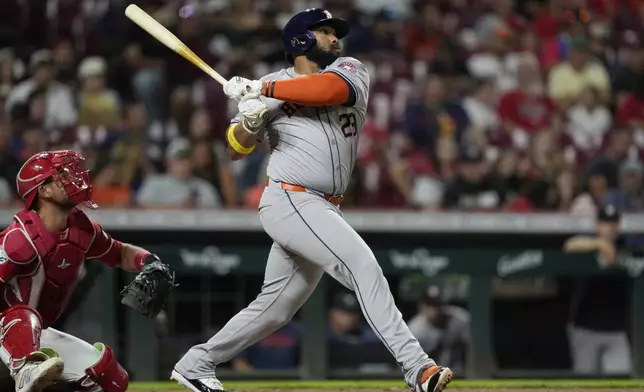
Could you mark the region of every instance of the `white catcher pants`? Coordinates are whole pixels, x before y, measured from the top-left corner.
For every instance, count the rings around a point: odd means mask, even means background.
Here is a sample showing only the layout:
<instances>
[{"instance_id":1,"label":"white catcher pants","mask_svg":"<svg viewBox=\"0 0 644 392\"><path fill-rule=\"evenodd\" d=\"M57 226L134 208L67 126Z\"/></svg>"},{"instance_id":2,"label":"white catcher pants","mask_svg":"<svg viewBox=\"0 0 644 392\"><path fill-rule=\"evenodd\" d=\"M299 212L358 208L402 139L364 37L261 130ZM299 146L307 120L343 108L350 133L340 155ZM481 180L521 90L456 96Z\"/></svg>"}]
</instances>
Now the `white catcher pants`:
<instances>
[{"instance_id":1,"label":"white catcher pants","mask_svg":"<svg viewBox=\"0 0 644 392\"><path fill-rule=\"evenodd\" d=\"M47 328L41 332L41 346L55 350L64 362L65 367L61 381L72 382L78 381L85 376L85 369L95 364L100 358L101 352L90 344L81 339L53 328ZM1 378L9 377L8 369L5 366L0 368Z\"/></svg>"}]
</instances>

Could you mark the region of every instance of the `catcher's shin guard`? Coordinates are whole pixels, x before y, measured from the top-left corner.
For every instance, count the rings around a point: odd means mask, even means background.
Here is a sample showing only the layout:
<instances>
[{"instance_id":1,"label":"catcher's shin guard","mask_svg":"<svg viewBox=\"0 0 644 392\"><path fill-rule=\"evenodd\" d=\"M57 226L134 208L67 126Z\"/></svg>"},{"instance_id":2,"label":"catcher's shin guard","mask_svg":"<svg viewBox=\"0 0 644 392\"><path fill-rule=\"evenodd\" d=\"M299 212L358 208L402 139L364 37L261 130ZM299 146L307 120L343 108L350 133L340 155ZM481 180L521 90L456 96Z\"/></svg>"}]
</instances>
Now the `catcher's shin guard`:
<instances>
[{"instance_id":1,"label":"catcher's shin guard","mask_svg":"<svg viewBox=\"0 0 644 392\"><path fill-rule=\"evenodd\" d=\"M24 365L28 361L41 361L47 359L47 356L40 351L40 341L42 326L42 321L40 316L37 311L30 307L25 305L16 305L3 312L0 319L0 340L1 346L0 353L0 357L9 369L12 375L16 374Z\"/></svg>"},{"instance_id":2,"label":"catcher's shin guard","mask_svg":"<svg viewBox=\"0 0 644 392\"><path fill-rule=\"evenodd\" d=\"M126 392L129 384L129 377L127 372L117 361L110 347L101 343L97 343L93 346L102 352L99 360L85 371L86 375L98 385L104 392Z\"/></svg>"}]
</instances>

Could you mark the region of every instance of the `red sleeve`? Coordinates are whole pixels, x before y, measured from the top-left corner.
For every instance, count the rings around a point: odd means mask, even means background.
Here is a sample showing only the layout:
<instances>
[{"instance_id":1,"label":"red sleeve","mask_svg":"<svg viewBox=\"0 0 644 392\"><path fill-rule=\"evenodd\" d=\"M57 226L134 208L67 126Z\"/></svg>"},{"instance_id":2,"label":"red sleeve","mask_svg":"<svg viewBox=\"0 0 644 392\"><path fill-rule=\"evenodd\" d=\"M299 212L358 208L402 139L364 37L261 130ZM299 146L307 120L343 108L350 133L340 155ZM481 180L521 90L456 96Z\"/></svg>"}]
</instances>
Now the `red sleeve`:
<instances>
[{"instance_id":1,"label":"red sleeve","mask_svg":"<svg viewBox=\"0 0 644 392\"><path fill-rule=\"evenodd\" d=\"M94 238L86 254L86 259L96 259L112 267L115 267L121 264L122 258L121 253L122 243L114 239L96 222L92 221L95 232Z\"/></svg>"},{"instance_id":2,"label":"red sleeve","mask_svg":"<svg viewBox=\"0 0 644 392\"><path fill-rule=\"evenodd\" d=\"M0 244L0 283L10 281L16 273L20 273L19 271L22 266L38 260L37 253L24 231L17 227L9 227L3 234Z\"/></svg>"}]
</instances>

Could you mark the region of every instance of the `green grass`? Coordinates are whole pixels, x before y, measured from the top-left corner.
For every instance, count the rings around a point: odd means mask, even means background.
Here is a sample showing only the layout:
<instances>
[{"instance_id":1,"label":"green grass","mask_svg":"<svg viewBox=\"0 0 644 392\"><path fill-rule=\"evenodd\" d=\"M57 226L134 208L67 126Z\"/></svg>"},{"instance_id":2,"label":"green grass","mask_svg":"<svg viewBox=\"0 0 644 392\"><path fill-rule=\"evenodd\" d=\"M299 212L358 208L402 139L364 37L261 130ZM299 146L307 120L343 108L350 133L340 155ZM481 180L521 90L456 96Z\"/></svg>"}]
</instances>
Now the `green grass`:
<instances>
[{"instance_id":1,"label":"green grass","mask_svg":"<svg viewBox=\"0 0 644 392\"><path fill-rule=\"evenodd\" d=\"M509 380L455 380L449 388L474 389L519 388L599 388L606 389L610 388L623 389L644 389L644 380L613 380L607 379L585 380L534 380L513 379ZM365 389L386 388L406 390L407 388L402 381L390 380L329 380L327 381L235 381L225 383L226 388L230 390L241 389L269 389L273 388L286 389ZM143 382L130 384L130 391L163 391L181 389L176 383L166 382L154 382L148 383Z\"/></svg>"}]
</instances>

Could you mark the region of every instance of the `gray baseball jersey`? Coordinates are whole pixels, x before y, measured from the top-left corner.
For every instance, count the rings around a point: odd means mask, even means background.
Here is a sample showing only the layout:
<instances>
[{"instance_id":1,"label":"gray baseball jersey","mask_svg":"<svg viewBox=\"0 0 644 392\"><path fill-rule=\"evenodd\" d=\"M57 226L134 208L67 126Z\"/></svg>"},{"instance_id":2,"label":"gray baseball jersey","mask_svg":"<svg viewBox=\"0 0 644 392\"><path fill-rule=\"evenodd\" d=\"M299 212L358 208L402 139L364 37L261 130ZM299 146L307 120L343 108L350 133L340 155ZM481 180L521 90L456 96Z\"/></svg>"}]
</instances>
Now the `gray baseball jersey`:
<instances>
[{"instance_id":1,"label":"gray baseball jersey","mask_svg":"<svg viewBox=\"0 0 644 392\"><path fill-rule=\"evenodd\" d=\"M268 114L264 138L268 138L272 150L267 169L267 175L274 180L302 186L317 191L340 196L346 189L355 163L359 136L365 123L370 82L367 69L360 61L351 57L340 57L320 73L332 72L340 76L352 86L356 95L353 107L343 106L331 106L309 107L297 105L271 98L267 98ZM266 76L260 80L279 80L292 78L298 76L292 67ZM232 122L241 121L239 114Z\"/></svg>"}]
</instances>

